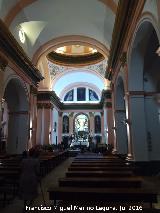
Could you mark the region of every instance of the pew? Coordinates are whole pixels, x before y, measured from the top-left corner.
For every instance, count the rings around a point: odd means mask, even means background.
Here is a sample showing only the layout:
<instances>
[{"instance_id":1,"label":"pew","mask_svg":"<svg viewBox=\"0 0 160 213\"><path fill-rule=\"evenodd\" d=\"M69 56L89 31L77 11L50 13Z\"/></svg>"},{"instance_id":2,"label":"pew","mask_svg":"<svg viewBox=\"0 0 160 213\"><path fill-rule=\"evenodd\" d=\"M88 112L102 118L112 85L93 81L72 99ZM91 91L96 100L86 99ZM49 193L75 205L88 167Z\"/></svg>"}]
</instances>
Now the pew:
<instances>
[{"instance_id":1,"label":"pew","mask_svg":"<svg viewBox=\"0 0 160 213\"><path fill-rule=\"evenodd\" d=\"M129 176L133 175L132 171L67 171L66 173L66 177L120 177Z\"/></svg>"},{"instance_id":2,"label":"pew","mask_svg":"<svg viewBox=\"0 0 160 213\"><path fill-rule=\"evenodd\" d=\"M142 178L137 176L133 177L132 176L130 177L123 177L115 178L111 177L105 178L99 177L101 178L87 178L81 177L83 178L78 177L70 178L69 177L65 178L60 178L59 181L59 186L78 187L114 187L122 188L122 187L126 188L127 187L133 187L131 188L137 187L141 187L142 182Z\"/></svg>"},{"instance_id":3,"label":"pew","mask_svg":"<svg viewBox=\"0 0 160 213\"><path fill-rule=\"evenodd\" d=\"M138 202L149 203L151 208L153 203L157 203L157 192L150 189L134 188L117 188L108 188L102 187L104 188L97 188L77 187L51 187L48 189L49 195L49 199L54 201L54 205L56 205L56 201L59 200L72 201L81 200L85 200L90 201L88 200L94 201L119 202L123 203L134 202L134 203Z\"/></svg>"}]
</instances>

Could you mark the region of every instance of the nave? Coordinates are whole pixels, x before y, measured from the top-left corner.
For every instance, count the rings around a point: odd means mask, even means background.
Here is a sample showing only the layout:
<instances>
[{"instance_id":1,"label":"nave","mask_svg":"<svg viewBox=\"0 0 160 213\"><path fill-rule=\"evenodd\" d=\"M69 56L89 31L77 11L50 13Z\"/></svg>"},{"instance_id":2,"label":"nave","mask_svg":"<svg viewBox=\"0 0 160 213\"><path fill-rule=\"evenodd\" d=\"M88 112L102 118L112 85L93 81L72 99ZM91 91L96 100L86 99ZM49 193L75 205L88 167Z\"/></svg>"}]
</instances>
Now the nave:
<instances>
[{"instance_id":1,"label":"nave","mask_svg":"<svg viewBox=\"0 0 160 213\"><path fill-rule=\"evenodd\" d=\"M65 209L74 208L77 206L76 212L80 212L85 210L90 207L92 210L97 208L105 207L106 211L113 212L117 209L117 212L121 207L126 213L128 208L132 209L134 213L135 208L143 209L143 212L158 212L160 204L159 200L160 184L159 177L150 177L139 175L135 165L128 165L123 159L113 155L107 156L103 156L100 154L91 153L87 152L87 153L80 154L76 157L69 157L47 173L41 180L41 185L39 185L39 194L32 205L28 207L39 207L45 206L52 208L52 212L61 212L63 207L65 213ZM18 195L16 193L13 200L8 200L5 207L1 208L1 212L5 213L14 212L18 213L23 211L23 201L19 199ZM34 212L38 212L35 208ZM26 211L29 212L33 212L33 208L32 211Z\"/></svg>"}]
</instances>

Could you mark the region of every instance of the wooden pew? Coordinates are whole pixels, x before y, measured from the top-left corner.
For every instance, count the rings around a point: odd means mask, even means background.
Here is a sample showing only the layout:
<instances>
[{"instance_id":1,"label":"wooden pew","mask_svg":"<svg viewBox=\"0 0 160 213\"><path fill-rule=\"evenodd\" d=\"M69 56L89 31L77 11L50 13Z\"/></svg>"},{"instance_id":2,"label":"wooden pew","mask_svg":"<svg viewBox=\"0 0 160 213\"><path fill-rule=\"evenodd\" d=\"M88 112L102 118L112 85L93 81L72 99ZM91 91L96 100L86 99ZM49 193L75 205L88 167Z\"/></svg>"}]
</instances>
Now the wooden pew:
<instances>
[{"instance_id":1,"label":"wooden pew","mask_svg":"<svg viewBox=\"0 0 160 213\"><path fill-rule=\"evenodd\" d=\"M134 188L117 188L108 188L102 187L104 188L96 188L68 187L51 187L48 189L49 195L49 199L54 201L54 205L56 205L56 201L59 200L75 201L76 200L99 201L114 202L120 202L125 203L132 202L136 203L137 202L150 203L150 207L152 208L152 203L157 203L157 192L150 189Z\"/></svg>"},{"instance_id":2,"label":"wooden pew","mask_svg":"<svg viewBox=\"0 0 160 213\"><path fill-rule=\"evenodd\" d=\"M113 171L117 170L116 171L120 170L121 171L125 171L123 170L128 171L126 170L131 171L132 169L133 168L122 166L124 167L119 166L121 167L117 166L112 166L114 167L108 166L103 167L95 166L87 166L89 167L85 166L81 167L83 166L70 166L68 169L68 171Z\"/></svg>"},{"instance_id":3,"label":"wooden pew","mask_svg":"<svg viewBox=\"0 0 160 213\"><path fill-rule=\"evenodd\" d=\"M120 188L125 187L123 188L129 187L133 187L131 188L137 187L141 187L142 182L142 178L137 176L133 177L132 176L130 177L126 177L112 178L114 177L108 178L82 178L78 177L70 178L63 178L59 179L59 186L70 187L107 187L111 188L111 187L115 188L116 187Z\"/></svg>"},{"instance_id":4,"label":"wooden pew","mask_svg":"<svg viewBox=\"0 0 160 213\"><path fill-rule=\"evenodd\" d=\"M66 173L66 177L103 177L101 178L106 177L122 177L129 176L133 175L133 172L131 171L67 171Z\"/></svg>"}]
</instances>

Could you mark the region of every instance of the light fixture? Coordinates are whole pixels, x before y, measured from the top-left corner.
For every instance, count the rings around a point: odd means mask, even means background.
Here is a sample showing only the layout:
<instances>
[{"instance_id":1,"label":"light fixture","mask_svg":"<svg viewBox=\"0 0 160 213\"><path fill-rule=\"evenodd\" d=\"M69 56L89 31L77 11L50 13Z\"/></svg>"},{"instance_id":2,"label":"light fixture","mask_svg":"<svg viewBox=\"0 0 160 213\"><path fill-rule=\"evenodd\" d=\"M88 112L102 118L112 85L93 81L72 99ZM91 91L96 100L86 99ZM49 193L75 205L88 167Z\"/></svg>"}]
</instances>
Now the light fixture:
<instances>
[{"instance_id":1,"label":"light fixture","mask_svg":"<svg viewBox=\"0 0 160 213\"><path fill-rule=\"evenodd\" d=\"M66 49L65 47L60 47L56 49L55 52L57 53L64 54L64 53Z\"/></svg>"},{"instance_id":2,"label":"light fixture","mask_svg":"<svg viewBox=\"0 0 160 213\"><path fill-rule=\"evenodd\" d=\"M23 29L21 27L19 30L19 38L22 44L23 43L25 42L25 33Z\"/></svg>"}]
</instances>

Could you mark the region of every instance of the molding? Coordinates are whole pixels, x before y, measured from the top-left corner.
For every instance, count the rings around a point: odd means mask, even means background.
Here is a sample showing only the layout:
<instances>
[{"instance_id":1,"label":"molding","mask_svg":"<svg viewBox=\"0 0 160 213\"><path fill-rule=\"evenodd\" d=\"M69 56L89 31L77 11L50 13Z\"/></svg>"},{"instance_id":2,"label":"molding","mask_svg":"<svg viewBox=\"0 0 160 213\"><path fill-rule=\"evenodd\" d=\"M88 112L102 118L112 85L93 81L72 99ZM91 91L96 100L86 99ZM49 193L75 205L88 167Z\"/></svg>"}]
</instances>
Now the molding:
<instances>
[{"instance_id":1,"label":"molding","mask_svg":"<svg viewBox=\"0 0 160 213\"><path fill-rule=\"evenodd\" d=\"M30 78L32 82L36 87L38 83L39 82L44 79L39 71L31 62L21 47L13 36L2 21L0 19L0 29L1 27L0 34L0 51L6 55L9 59L14 61L15 65L16 63L20 69L22 69L25 75L29 80Z\"/></svg>"},{"instance_id":2,"label":"molding","mask_svg":"<svg viewBox=\"0 0 160 213\"><path fill-rule=\"evenodd\" d=\"M103 105L104 105L104 104L106 101L106 100L110 100L112 98L112 94L111 90L102 90L102 94L100 104ZM108 102L109 101L107 101L107 102Z\"/></svg>"},{"instance_id":3,"label":"molding","mask_svg":"<svg viewBox=\"0 0 160 213\"><path fill-rule=\"evenodd\" d=\"M114 74L115 68L117 64L119 61L120 57L122 57L122 52L124 48L126 43L128 42L130 38L133 34L133 30L140 16L144 6L145 0L140 0L142 1L136 0L119 0L119 1L116 18L113 32L112 37L111 47L110 56L108 62L108 67L106 73L106 79L107 77L110 81L111 80ZM112 72L109 76L109 74L112 70Z\"/></svg>"},{"instance_id":4,"label":"molding","mask_svg":"<svg viewBox=\"0 0 160 213\"><path fill-rule=\"evenodd\" d=\"M40 109L44 108L47 109L53 109L54 108L52 103L41 102L37 102L37 108Z\"/></svg>"},{"instance_id":5,"label":"molding","mask_svg":"<svg viewBox=\"0 0 160 213\"><path fill-rule=\"evenodd\" d=\"M101 53L105 58L108 58L109 52L109 47L107 47L98 41L96 39L85 36L75 35L66 35L68 36L63 36L52 39L47 42L38 48L37 50L34 54L32 58L32 61L34 65L37 65L40 58L44 56L46 56L51 52L55 50L57 48L61 46L64 46L76 44L89 46L93 48L97 49L97 51Z\"/></svg>"},{"instance_id":6,"label":"molding","mask_svg":"<svg viewBox=\"0 0 160 213\"><path fill-rule=\"evenodd\" d=\"M38 93L38 92L37 88L31 85L30 88L30 93L37 95Z\"/></svg>"},{"instance_id":7,"label":"molding","mask_svg":"<svg viewBox=\"0 0 160 213\"><path fill-rule=\"evenodd\" d=\"M69 104L65 103L67 104L62 103L54 91L38 91L37 98L38 103L42 103L42 104L47 102L51 103L57 107L58 109L63 110L94 110L98 109L102 110L102 104L100 103L95 104L91 103L77 103ZM39 106L41 106L40 104Z\"/></svg>"}]
</instances>

